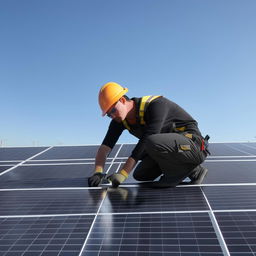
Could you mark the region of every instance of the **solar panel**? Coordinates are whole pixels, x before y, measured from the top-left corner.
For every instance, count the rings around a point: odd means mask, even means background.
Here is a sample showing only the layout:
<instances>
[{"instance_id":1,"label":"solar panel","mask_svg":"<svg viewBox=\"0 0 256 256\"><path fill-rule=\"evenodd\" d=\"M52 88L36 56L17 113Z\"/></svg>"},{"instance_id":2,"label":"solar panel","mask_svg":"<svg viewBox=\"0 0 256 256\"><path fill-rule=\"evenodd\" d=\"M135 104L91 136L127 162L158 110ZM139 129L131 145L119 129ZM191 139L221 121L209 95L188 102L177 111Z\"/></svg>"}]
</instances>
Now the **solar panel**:
<instances>
[{"instance_id":1,"label":"solar panel","mask_svg":"<svg viewBox=\"0 0 256 256\"><path fill-rule=\"evenodd\" d=\"M254 155L256 154L256 150L255 146L251 145L250 144L250 143L244 144L246 143L210 143L209 149L211 153L212 156L218 155L216 156L239 156ZM249 146L245 146L248 145L249 144ZM253 147L255 148L250 148Z\"/></svg>"},{"instance_id":2,"label":"solar panel","mask_svg":"<svg viewBox=\"0 0 256 256\"><path fill-rule=\"evenodd\" d=\"M62 189L55 190L49 189L51 190L19 190L1 191L0 198L0 216L23 215L38 215L61 214L83 214L87 213L94 214L96 213L101 202L101 197L105 190L95 189L76 189L72 190Z\"/></svg>"},{"instance_id":3,"label":"solar panel","mask_svg":"<svg viewBox=\"0 0 256 256\"><path fill-rule=\"evenodd\" d=\"M77 159L90 158L94 158L96 154L99 147L98 145L93 145L91 146L62 146L54 147L49 150L43 154L34 158L34 160L40 160L59 159ZM109 157L114 157L120 146L121 145L116 145L113 149Z\"/></svg>"},{"instance_id":4,"label":"solar panel","mask_svg":"<svg viewBox=\"0 0 256 256\"><path fill-rule=\"evenodd\" d=\"M207 162L203 165L209 169L210 170L203 182L205 184L211 184L244 183L256 183L256 158L254 159L246 159L242 158L244 159L229 159L226 161L222 159L219 161L211 162Z\"/></svg>"},{"instance_id":5,"label":"solar panel","mask_svg":"<svg viewBox=\"0 0 256 256\"><path fill-rule=\"evenodd\" d=\"M183 189L178 188L170 189L164 189L154 190L147 188L134 187L130 188L125 187L123 188L113 189L109 189L107 196L107 200L105 200L101 208L101 212L117 212L121 213L136 212L147 212L180 211L194 211L207 210L209 209L202 193L199 187L187 187Z\"/></svg>"},{"instance_id":6,"label":"solar panel","mask_svg":"<svg viewBox=\"0 0 256 256\"><path fill-rule=\"evenodd\" d=\"M27 147L23 148L19 147L21 148L0 148L0 160L2 161L13 160L17 160L21 161L26 159L36 154L41 152L48 147Z\"/></svg>"},{"instance_id":7,"label":"solar panel","mask_svg":"<svg viewBox=\"0 0 256 256\"><path fill-rule=\"evenodd\" d=\"M93 220L93 216L81 216L68 216L46 217L4 218L0 218L0 249L1 255L31 255L35 256L44 255L78 255L80 251ZM3 253L7 252L7 254Z\"/></svg>"},{"instance_id":8,"label":"solar panel","mask_svg":"<svg viewBox=\"0 0 256 256\"><path fill-rule=\"evenodd\" d=\"M213 210L230 210L245 209L243 210L250 209L256 209L256 186L254 185L241 186L243 185L239 186L220 186L208 187L204 187L203 190L210 203Z\"/></svg>"},{"instance_id":9,"label":"solar panel","mask_svg":"<svg viewBox=\"0 0 256 256\"><path fill-rule=\"evenodd\" d=\"M138 214L104 215L100 215L97 219L94 225L89 239L88 239L82 255L170 255L195 255L221 255L222 251L210 219L207 213L189 213L173 214L165 213L163 214Z\"/></svg>"},{"instance_id":10,"label":"solar panel","mask_svg":"<svg viewBox=\"0 0 256 256\"><path fill-rule=\"evenodd\" d=\"M87 255L162 255L180 256L197 255L203 256L210 255L244 255L256 256L256 198L256 177L255 173L256 161L256 143L210 143L211 154L203 164L210 170L202 185L182 185L175 188L153 189L138 186L131 173L125 184L116 189L111 188L107 185L97 188L88 188L87 178L93 173L94 165L94 158L99 145L77 146L0 148L0 255L8 256L21 255L41 255L76 256ZM117 171L122 165L134 148L135 144L125 144L116 146L108 157L105 169L109 174Z\"/></svg>"},{"instance_id":11,"label":"solar panel","mask_svg":"<svg viewBox=\"0 0 256 256\"><path fill-rule=\"evenodd\" d=\"M245 212L226 212L216 213L216 217L218 221L229 250L232 255L256 255L256 212L249 212L243 211Z\"/></svg>"},{"instance_id":12,"label":"solar panel","mask_svg":"<svg viewBox=\"0 0 256 256\"><path fill-rule=\"evenodd\" d=\"M0 166L0 173L1 173L6 170L12 167L13 166Z\"/></svg>"},{"instance_id":13,"label":"solar panel","mask_svg":"<svg viewBox=\"0 0 256 256\"><path fill-rule=\"evenodd\" d=\"M61 187L78 186L79 181L81 186L86 187L88 186L87 177L93 174L94 164L82 164L70 165L67 163L64 165L27 165L22 165L16 168L12 171L7 173L1 177L0 182L0 188L12 188L23 187L21 188L30 187L49 187L56 186ZM105 167L109 167L108 163Z\"/></svg>"},{"instance_id":14,"label":"solar panel","mask_svg":"<svg viewBox=\"0 0 256 256\"><path fill-rule=\"evenodd\" d=\"M126 145L122 145L122 146L119 153L118 152L117 158L124 157L128 157L131 153L135 145L136 144L124 144Z\"/></svg>"}]
</instances>

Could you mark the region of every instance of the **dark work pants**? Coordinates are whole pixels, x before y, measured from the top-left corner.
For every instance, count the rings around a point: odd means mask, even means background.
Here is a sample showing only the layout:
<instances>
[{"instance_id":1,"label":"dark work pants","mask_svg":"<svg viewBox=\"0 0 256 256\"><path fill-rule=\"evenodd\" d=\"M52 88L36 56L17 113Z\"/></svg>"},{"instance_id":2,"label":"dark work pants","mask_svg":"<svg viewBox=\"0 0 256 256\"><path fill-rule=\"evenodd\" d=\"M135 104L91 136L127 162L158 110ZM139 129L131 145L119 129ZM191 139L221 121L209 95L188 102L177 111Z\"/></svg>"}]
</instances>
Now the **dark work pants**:
<instances>
[{"instance_id":1,"label":"dark work pants","mask_svg":"<svg viewBox=\"0 0 256 256\"><path fill-rule=\"evenodd\" d=\"M162 174L175 179L181 177L186 177L192 172L194 168L202 163L205 159L207 154L200 150L200 141L195 141L185 136L181 133L164 133L162 134L157 134L151 135L147 138L146 145L146 150L147 154L145 158L140 162L134 171L133 177L137 180L142 181L146 181L153 180Z\"/></svg>"}]
</instances>

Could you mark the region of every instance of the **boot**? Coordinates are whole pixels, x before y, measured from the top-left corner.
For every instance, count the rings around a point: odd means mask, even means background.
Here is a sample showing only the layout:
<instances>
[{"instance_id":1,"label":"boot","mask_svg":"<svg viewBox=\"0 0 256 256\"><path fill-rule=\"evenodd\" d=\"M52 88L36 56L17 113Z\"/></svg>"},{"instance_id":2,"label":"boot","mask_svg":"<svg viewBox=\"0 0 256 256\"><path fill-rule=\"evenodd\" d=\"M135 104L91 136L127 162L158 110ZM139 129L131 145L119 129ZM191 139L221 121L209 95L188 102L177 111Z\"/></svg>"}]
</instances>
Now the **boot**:
<instances>
[{"instance_id":1,"label":"boot","mask_svg":"<svg viewBox=\"0 0 256 256\"><path fill-rule=\"evenodd\" d=\"M189 176L189 177L191 180L192 181L188 183L191 185L198 184L201 184L206 175L207 175L208 169L200 165L198 165Z\"/></svg>"}]
</instances>

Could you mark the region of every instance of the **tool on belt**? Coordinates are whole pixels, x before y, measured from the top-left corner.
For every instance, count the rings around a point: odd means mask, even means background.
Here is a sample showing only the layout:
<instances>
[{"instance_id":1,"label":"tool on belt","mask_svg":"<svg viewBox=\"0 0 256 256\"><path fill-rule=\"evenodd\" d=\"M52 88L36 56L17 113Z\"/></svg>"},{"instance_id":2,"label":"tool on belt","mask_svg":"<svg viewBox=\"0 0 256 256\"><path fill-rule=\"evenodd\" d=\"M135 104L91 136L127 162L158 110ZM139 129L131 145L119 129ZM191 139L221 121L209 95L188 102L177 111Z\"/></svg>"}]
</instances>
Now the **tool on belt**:
<instances>
[{"instance_id":1,"label":"tool on belt","mask_svg":"<svg viewBox=\"0 0 256 256\"><path fill-rule=\"evenodd\" d=\"M190 133L184 133L184 136L188 138L193 140L194 142L200 146L200 150L203 151L205 151L209 156L210 154L210 153L208 149L209 144L208 140L210 139L210 136L208 135L205 136L205 138L201 137L201 136ZM182 145L183 147L187 145Z\"/></svg>"},{"instance_id":2,"label":"tool on belt","mask_svg":"<svg viewBox=\"0 0 256 256\"><path fill-rule=\"evenodd\" d=\"M175 122L174 124L173 122L172 126L172 130L175 132L179 133L183 133L187 138L191 139L195 142L200 145L200 149L201 151L205 151L209 156L210 154L210 153L208 149L209 143L208 141L210 138L209 134L208 136L207 134L204 138L198 135L187 132L186 131L187 127L185 126L177 127Z\"/></svg>"},{"instance_id":3,"label":"tool on belt","mask_svg":"<svg viewBox=\"0 0 256 256\"><path fill-rule=\"evenodd\" d=\"M210 151L208 150L209 142L208 142L210 138L210 136L208 135L206 135L205 138L202 139L201 151L202 150L203 150L207 152L207 154L211 155Z\"/></svg>"}]
</instances>

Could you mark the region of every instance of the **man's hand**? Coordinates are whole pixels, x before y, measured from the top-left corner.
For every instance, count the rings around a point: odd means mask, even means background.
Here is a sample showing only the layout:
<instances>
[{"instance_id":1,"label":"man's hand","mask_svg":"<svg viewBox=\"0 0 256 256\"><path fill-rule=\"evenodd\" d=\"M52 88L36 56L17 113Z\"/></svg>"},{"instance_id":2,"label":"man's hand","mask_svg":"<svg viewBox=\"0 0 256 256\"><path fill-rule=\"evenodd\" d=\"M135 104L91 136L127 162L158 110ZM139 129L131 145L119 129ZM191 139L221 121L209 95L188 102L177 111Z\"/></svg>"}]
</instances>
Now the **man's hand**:
<instances>
[{"instance_id":1,"label":"man's hand","mask_svg":"<svg viewBox=\"0 0 256 256\"><path fill-rule=\"evenodd\" d=\"M102 181L105 176L106 175L100 172L97 172L93 174L94 175L89 178L88 179L88 183L89 187L97 187Z\"/></svg>"},{"instance_id":2,"label":"man's hand","mask_svg":"<svg viewBox=\"0 0 256 256\"><path fill-rule=\"evenodd\" d=\"M112 181L112 187L115 188L116 188L128 178L128 174L125 170L121 170L119 173L115 173L107 177L107 178L111 183Z\"/></svg>"}]
</instances>

